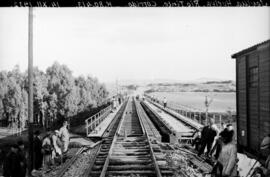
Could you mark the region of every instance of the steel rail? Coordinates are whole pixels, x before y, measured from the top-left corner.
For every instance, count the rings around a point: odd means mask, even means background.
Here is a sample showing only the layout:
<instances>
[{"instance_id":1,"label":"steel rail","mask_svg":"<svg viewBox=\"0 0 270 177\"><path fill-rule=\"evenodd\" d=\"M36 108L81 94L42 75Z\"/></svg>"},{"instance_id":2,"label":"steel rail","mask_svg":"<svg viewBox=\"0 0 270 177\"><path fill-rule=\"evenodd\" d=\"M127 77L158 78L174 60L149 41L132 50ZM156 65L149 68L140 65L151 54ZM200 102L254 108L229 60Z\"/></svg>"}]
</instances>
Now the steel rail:
<instances>
[{"instance_id":1,"label":"steel rail","mask_svg":"<svg viewBox=\"0 0 270 177\"><path fill-rule=\"evenodd\" d=\"M83 152L85 148L83 147L81 147L76 153L68 162L64 164L60 171L58 172L56 176L58 177L62 177L69 168L75 161L78 157L78 155L82 153Z\"/></svg>"},{"instance_id":2,"label":"steel rail","mask_svg":"<svg viewBox=\"0 0 270 177\"><path fill-rule=\"evenodd\" d=\"M139 119L139 121L145 135L146 135L148 144L149 144L150 150L150 152L154 165L157 176L158 177L162 177L159 167L157 163L157 161L154 154L151 142L150 141L150 137L149 139L148 133L145 128L144 124L142 122L141 113L138 111L143 111L139 109L137 104L139 104L134 100L133 100L135 105L136 111L136 113Z\"/></svg>"},{"instance_id":3,"label":"steel rail","mask_svg":"<svg viewBox=\"0 0 270 177\"><path fill-rule=\"evenodd\" d=\"M93 162L92 165L89 166L92 167L97 157L97 155L101 148L101 144L97 145L99 146L97 151L96 152L94 156L94 158L92 162ZM91 168L89 168L84 172L83 177L88 177L91 170Z\"/></svg>"},{"instance_id":4,"label":"steel rail","mask_svg":"<svg viewBox=\"0 0 270 177\"><path fill-rule=\"evenodd\" d=\"M107 127L102 135L102 139L103 138L109 137L109 132L110 132L112 128L114 124L116 124L118 116L118 114L123 114L126 106L127 106L127 101L124 101L122 105L121 104L121 108L118 111L115 116L110 123L108 127ZM91 172L97 157L101 149L102 145L102 142L105 140L101 140L103 141L97 145L99 146L97 151L95 152L93 161L92 162L90 166L83 175L83 177L88 177ZM107 131L109 130L110 130L108 133Z\"/></svg>"},{"instance_id":5,"label":"steel rail","mask_svg":"<svg viewBox=\"0 0 270 177\"><path fill-rule=\"evenodd\" d=\"M112 120L109 125L105 130L103 134L102 133L102 137L105 137L107 132L111 127L112 126L113 126L116 120L118 112L119 113L121 113L122 109L120 108L113 119ZM127 101L129 100L127 100L123 102L122 106L127 106ZM122 114L123 114L126 108L124 108L124 110Z\"/></svg>"},{"instance_id":6,"label":"steel rail","mask_svg":"<svg viewBox=\"0 0 270 177\"><path fill-rule=\"evenodd\" d=\"M106 156L105 164L103 166L102 171L100 175L100 177L105 177L109 163L109 160L111 156L113 149L113 147L117 139L117 137L119 134L120 127L122 126L123 122L124 119L123 119L128 106L129 97L127 100L127 105L126 103L125 108L122 115L121 114L121 119L116 131L116 133L114 135L112 143L110 147L110 148L107 158Z\"/></svg>"},{"instance_id":7,"label":"steel rail","mask_svg":"<svg viewBox=\"0 0 270 177\"><path fill-rule=\"evenodd\" d=\"M144 118L145 119L142 119L144 123L145 121L144 125L145 123L150 130L151 130L152 134L156 139L161 138L160 136L161 136L160 134L150 119L147 115L141 104L141 101L139 101L137 105L141 111L140 112ZM149 135L148 133L148 136L151 136L151 134Z\"/></svg>"}]
</instances>

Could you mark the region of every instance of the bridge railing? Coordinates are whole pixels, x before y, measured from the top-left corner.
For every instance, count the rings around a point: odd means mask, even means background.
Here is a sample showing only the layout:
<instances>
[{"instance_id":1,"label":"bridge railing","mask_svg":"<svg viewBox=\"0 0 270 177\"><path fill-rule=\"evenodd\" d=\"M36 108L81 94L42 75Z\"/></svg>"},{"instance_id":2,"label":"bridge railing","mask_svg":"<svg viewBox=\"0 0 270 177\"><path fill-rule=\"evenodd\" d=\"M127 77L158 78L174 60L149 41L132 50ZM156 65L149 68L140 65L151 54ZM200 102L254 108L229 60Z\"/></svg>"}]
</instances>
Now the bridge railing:
<instances>
[{"instance_id":1,"label":"bridge railing","mask_svg":"<svg viewBox=\"0 0 270 177\"><path fill-rule=\"evenodd\" d=\"M203 125L207 124L206 123L206 115L205 111L195 108L188 106L181 105L177 103L173 102L168 102L166 107L176 112L181 115L191 119ZM227 122L234 123L235 121L236 114L232 112L230 116L228 113L210 112L208 112L208 117L214 119L215 124L217 124L219 128L221 128L223 123ZM163 104L162 100L160 100L156 98L153 101L152 99L149 95L145 95L148 99L161 105Z\"/></svg>"},{"instance_id":2,"label":"bridge railing","mask_svg":"<svg viewBox=\"0 0 270 177\"><path fill-rule=\"evenodd\" d=\"M107 107L103 109L99 112L85 120L86 128L85 126L86 130L86 134L87 136L102 122L108 115L111 111L111 105L107 106Z\"/></svg>"}]
</instances>

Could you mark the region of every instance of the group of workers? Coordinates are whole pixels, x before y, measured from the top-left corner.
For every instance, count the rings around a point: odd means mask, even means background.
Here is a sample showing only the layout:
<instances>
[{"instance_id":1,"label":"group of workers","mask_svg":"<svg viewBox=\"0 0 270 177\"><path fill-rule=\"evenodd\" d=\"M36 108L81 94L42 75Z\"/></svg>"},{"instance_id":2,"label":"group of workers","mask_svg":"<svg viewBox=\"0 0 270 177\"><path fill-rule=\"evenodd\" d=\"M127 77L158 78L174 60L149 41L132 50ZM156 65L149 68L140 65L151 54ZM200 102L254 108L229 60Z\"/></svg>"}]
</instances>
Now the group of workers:
<instances>
[{"instance_id":1,"label":"group of workers","mask_svg":"<svg viewBox=\"0 0 270 177\"><path fill-rule=\"evenodd\" d=\"M213 118L210 118L208 125L204 126L200 131L198 131L194 138L193 144L198 152L198 157L205 153L206 157L211 158L213 157L215 161L215 164L212 172L213 176L222 177L237 177L237 148L235 143L234 134L234 130L232 124L223 125L220 130L215 123Z\"/></svg>"},{"instance_id":2,"label":"group of workers","mask_svg":"<svg viewBox=\"0 0 270 177\"><path fill-rule=\"evenodd\" d=\"M238 163L237 155L237 151L236 140L233 126L230 124L224 125L226 124L222 123L220 130L215 123L213 118L210 118L208 124L195 133L194 138L192 144L198 152L198 156L204 155L209 158L214 159L215 163L212 173L212 176L221 177L234 177L238 176L237 171L237 161ZM265 164L255 169L252 177L270 177L270 133L262 140L261 147L261 154L266 157ZM161 103L155 96L150 96L151 101ZM167 101L165 96L162 102L165 109L167 106Z\"/></svg>"},{"instance_id":3,"label":"group of workers","mask_svg":"<svg viewBox=\"0 0 270 177\"><path fill-rule=\"evenodd\" d=\"M33 145L33 169L35 169L31 172L32 176L34 172L41 169L41 168L46 169L50 168L51 166L56 164L56 162L62 163L62 157L68 152L69 140L69 133L67 127L69 122L64 121L62 126L60 130L56 130L51 133L48 132L42 139L40 131L36 130L34 134ZM9 152L5 157L3 165L3 177L26 177L27 168L28 164L27 163L28 155L24 147L24 143L20 140L15 144L12 145Z\"/></svg>"},{"instance_id":4,"label":"group of workers","mask_svg":"<svg viewBox=\"0 0 270 177\"><path fill-rule=\"evenodd\" d=\"M205 153L205 156L214 160L215 164L212 171L212 176L219 177L236 177L240 175L237 172L237 164L238 160L237 155L237 149L234 131L232 124L222 125L220 130L214 122L214 119L210 118L208 125L204 126L200 131L198 131L194 137L192 145L194 146L198 153L198 157ZM262 154L266 156L267 158L264 165L255 169L253 175L255 177L270 177L270 134L264 138L261 144L261 148Z\"/></svg>"},{"instance_id":5,"label":"group of workers","mask_svg":"<svg viewBox=\"0 0 270 177\"><path fill-rule=\"evenodd\" d=\"M56 130L52 133L47 133L44 137L42 142L43 162L45 168L47 168L51 166L49 165L53 165L56 163L56 159L60 159L60 164L62 161L62 157L67 153L69 144L70 137L69 134L67 127L68 126L68 122L66 121L64 121L62 127L61 126L60 130Z\"/></svg>"}]
</instances>

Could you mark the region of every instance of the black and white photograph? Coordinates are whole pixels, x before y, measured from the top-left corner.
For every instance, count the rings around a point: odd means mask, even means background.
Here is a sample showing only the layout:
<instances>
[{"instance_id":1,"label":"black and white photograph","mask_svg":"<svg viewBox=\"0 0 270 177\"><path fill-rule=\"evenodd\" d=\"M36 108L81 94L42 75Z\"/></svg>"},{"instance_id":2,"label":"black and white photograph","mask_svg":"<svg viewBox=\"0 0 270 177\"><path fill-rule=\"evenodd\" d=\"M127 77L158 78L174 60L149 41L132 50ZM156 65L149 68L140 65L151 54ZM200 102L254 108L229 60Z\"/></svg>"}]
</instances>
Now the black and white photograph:
<instances>
[{"instance_id":1,"label":"black and white photograph","mask_svg":"<svg viewBox=\"0 0 270 177\"><path fill-rule=\"evenodd\" d=\"M262 7L147 7L142 8L138 7L65 7L55 8L33 7L0 7L0 177L270 177L270 7Z\"/></svg>"}]
</instances>

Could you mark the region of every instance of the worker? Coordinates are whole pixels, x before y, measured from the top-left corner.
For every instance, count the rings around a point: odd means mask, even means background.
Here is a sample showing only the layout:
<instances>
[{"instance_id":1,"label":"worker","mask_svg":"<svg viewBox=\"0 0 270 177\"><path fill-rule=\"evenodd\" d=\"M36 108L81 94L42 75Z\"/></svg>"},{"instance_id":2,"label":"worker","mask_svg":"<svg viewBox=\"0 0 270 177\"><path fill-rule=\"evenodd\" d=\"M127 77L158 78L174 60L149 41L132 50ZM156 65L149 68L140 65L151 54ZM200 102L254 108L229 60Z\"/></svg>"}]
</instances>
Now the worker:
<instances>
[{"instance_id":1,"label":"worker","mask_svg":"<svg viewBox=\"0 0 270 177\"><path fill-rule=\"evenodd\" d=\"M70 139L69 134L67 127L68 126L68 122L65 120L63 123L63 124L59 131L59 135L61 138L61 139L63 146L62 151L65 155L67 153L69 144L69 137Z\"/></svg>"},{"instance_id":2,"label":"worker","mask_svg":"<svg viewBox=\"0 0 270 177\"><path fill-rule=\"evenodd\" d=\"M217 165L219 170L216 171L220 171L222 177L236 177L237 175L237 149L236 145L233 140L234 132L233 130L229 130L228 128L225 129L220 134L221 138L223 143L222 148L217 161L216 165L216 167Z\"/></svg>"},{"instance_id":3,"label":"worker","mask_svg":"<svg viewBox=\"0 0 270 177\"><path fill-rule=\"evenodd\" d=\"M42 141L40 135L40 131L37 130L36 132L35 130L33 144L34 160L34 169L38 170L39 169L42 167L43 158L42 149Z\"/></svg>"},{"instance_id":4,"label":"worker","mask_svg":"<svg viewBox=\"0 0 270 177\"><path fill-rule=\"evenodd\" d=\"M211 150L210 155L213 155L214 154L214 158L217 159L218 159L222 146L223 142L222 141L222 136L221 138L220 134L217 137L217 138L214 145L213 146ZM226 124L228 125L224 126L225 128L219 133L223 132L225 130L234 131L234 129L232 125L233 124ZM234 137L235 138L233 134L233 141L234 139L235 141ZM215 154L213 153L215 152Z\"/></svg>"},{"instance_id":5,"label":"worker","mask_svg":"<svg viewBox=\"0 0 270 177\"><path fill-rule=\"evenodd\" d=\"M47 133L44 137L42 142L42 146L43 160L43 164L45 168L45 169L49 168L50 164L51 166L52 160L52 154L53 148L52 135L49 133Z\"/></svg>"},{"instance_id":6,"label":"worker","mask_svg":"<svg viewBox=\"0 0 270 177\"><path fill-rule=\"evenodd\" d=\"M201 133L202 129L201 127L198 131L194 132L193 137L192 146L195 146L195 150L199 151L201 142Z\"/></svg>"},{"instance_id":7,"label":"worker","mask_svg":"<svg viewBox=\"0 0 270 177\"><path fill-rule=\"evenodd\" d=\"M265 162L263 166L259 167L257 167L254 171L253 175L251 176L259 176L256 174L259 174L261 176L270 177L270 134L268 134L262 141L261 146L260 144L260 148L262 155L263 155L267 157Z\"/></svg>"},{"instance_id":8,"label":"worker","mask_svg":"<svg viewBox=\"0 0 270 177\"><path fill-rule=\"evenodd\" d=\"M111 104L112 102L112 110L114 110L116 106L115 103L116 105L115 98L113 96L112 100Z\"/></svg>"},{"instance_id":9,"label":"worker","mask_svg":"<svg viewBox=\"0 0 270 177\"><path fill-rule=\"evenodd\" d=\"M118 105L121 105L121 98L119 96L118 101Z\"/></svg>"},{"instance_id":10,"label":"worker","mask_svg":"<svg viewBox=\"0 0 270 177\"><path fill-rule=\"evenodd\" d=\"M215 139L219 132L219 131L217 127L215 123L214 125L214 119L210 117L209 124L205 126L202 130L201 135L201 145L200 149L198 153L199 157L205 151L205 147L207 147L207 151L206 156L208 156L209 157L212 147L213 144Z\"/></svg>"},{"instance_id":11,"label":"worker","mask_svg":"<svg viewBox=\"0 0 270 177\"><path fill-rule=\"evenodd\" d=\"M163 100L164 109L165 109L167 105L167 101L165 96Z\"/></svg>"},{"instance_id":12,"label":"worker","mask_svg":"<svg viewBox=\"0 0 270 177\"><path fill-rule=\"evenodd\" d=\"M58 141L60 136L60 132L57 130L55 130L54 133L51 138L52 140L53 151L52 152L52 163L55 164L55 161L57 157L63 158L62 157L62 153L61 149L58 144L59 144Z\"/></svg>"}]
</instances>

